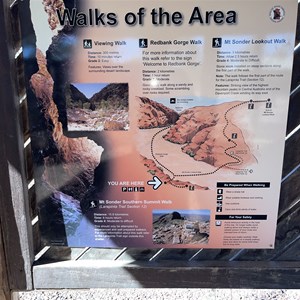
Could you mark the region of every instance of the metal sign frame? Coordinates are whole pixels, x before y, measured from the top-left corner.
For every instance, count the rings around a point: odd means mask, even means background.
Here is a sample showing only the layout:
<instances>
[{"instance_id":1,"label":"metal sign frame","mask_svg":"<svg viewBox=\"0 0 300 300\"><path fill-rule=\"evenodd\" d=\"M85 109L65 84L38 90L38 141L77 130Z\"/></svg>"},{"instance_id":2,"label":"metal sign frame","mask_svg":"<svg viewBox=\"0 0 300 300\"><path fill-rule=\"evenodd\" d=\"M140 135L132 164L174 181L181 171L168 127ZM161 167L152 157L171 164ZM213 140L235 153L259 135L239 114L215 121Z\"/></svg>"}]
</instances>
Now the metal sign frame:
<instances>
[{"instance_id":1,"label":"metal sign frame","mask_svg":"<svg viewBox=\"0 0 300 300\"><path fill-rule=\"evenodd\" d=\"M22 65L22 53L18 14L18 1L2 1L0 3L0 28L2 40L0 47L1 58L0 79L0 110L2 114L0 121L0 164L1 168L0 179L1 184L0 193L0 257L1 261L0 273L3 278L0 295L9 290L26 290L46 288L90 288L113 287L136 287L245 288L300 288L299 276L300 266L300 236L299 231L300 213L300 124L300 71L299 20L296 40L293 78L291 92L288 127L287 132L276 243L275 250L169 249L140 249L126 248L110 249L45 247L40 243L37 216L34 197L34 186L30 156L30 142L26 117L26 96Z\"/></svg>"}]
</instances>

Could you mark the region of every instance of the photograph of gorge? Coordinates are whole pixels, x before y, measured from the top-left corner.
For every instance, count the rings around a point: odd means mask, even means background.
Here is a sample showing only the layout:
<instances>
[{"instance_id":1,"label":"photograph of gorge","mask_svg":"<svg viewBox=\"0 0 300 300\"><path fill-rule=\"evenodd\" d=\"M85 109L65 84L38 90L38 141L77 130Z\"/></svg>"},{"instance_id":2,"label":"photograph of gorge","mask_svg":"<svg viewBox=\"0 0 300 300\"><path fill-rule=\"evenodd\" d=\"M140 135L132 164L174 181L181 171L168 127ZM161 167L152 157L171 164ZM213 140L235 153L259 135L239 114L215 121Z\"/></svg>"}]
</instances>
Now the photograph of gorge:
<instances>
[{"instance_id":1,"label":"photograph of gorge","mask_svg":"<svg viewBox=\"0 0 300 300\"><path fill-rule=\"evenodd\" d=\"M168 210L153 210L153 244L207 244L209 240L210 222L210 210L178 210L174 211Z\"/></svg>"},{"instance_id":2,"label":"photograph of gorge","mask_svg":"<svg viewBox=\"0 0 300 300\"><path fill-rule=\"evenodd\" d=\"M66 103L67 109L68 131L100 131L107 130L111 131L120 130L129 130L128 107L128 83L70 83L66 89Z\"/></svg>"}]
</instances>

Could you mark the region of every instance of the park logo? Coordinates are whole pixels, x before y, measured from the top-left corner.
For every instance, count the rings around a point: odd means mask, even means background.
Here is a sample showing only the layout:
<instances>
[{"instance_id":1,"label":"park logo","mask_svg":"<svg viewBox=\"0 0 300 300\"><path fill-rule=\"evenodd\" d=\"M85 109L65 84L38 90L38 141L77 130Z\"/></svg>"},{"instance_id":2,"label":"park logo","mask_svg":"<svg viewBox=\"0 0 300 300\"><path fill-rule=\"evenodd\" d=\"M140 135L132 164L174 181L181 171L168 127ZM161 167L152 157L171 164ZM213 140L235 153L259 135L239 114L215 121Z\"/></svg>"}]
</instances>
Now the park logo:
<instances>
[{"instance_id":1,"label":"park logo","mask_svg":"<svg viewBox=\"0 0 300 300\"><path fill-rule=\"evenodd\" d=\"M285 15L285 10L280 6L274 6L270 11L269 15L271 20L276 23L280 22L284 19Z\"/></svg>"}]
</instances>

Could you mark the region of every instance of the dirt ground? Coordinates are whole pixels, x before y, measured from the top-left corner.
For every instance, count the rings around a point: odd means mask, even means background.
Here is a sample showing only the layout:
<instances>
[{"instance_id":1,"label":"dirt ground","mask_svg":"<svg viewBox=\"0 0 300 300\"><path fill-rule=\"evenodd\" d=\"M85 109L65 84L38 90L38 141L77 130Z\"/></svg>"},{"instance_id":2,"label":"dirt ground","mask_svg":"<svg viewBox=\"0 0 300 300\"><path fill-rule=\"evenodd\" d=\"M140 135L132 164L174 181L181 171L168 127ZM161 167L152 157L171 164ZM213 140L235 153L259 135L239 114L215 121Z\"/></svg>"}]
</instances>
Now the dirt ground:
<instances>
[{"instance_id":1,"label":"dirt ground","mask_svg":"<svg viewBox=\"0 0 300 300\"><path fill-rule=\"evenodd\" d=\"M115 300L119 299L128 300L145 300L149 299L170 300L178 299L185 300L256 300L267 300L271 299L276 300L300 300L300 290L282 290L278 289L274 290L233 289L90 289L88 290L39 290L28 292L14 293L12 300L83 300L93 300L97 299L106 300Z\"/></svg>"}]
</instances>

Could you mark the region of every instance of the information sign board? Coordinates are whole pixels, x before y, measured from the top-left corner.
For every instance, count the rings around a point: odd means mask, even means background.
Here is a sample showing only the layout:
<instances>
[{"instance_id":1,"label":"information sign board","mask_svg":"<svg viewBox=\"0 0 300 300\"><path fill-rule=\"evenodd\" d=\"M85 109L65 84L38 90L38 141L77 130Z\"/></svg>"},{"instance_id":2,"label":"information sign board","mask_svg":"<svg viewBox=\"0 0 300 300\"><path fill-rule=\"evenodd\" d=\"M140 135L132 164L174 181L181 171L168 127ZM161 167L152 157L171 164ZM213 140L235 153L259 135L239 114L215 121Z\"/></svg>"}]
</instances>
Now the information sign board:
<instances>
[{"instance_id":1,"label":"information sign board","mask_svg":"<svg viewBox=\"0 0 300 300\"><path fill-rule=\"evenodd\" d=\"M25 0L22 17L30 118L37 193L42 233L48 243L58 245L103 247L125 246L136 247L255 248L273 248L274 244L292 65L297 5L295 0L275 1L271 0L257 1L115 1L40 1L32 0L29 5ZM28 18L30 10L32 24Z\"/></svg>"}]
</instances>

